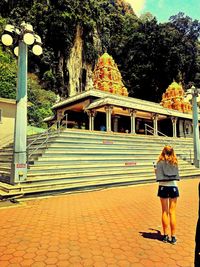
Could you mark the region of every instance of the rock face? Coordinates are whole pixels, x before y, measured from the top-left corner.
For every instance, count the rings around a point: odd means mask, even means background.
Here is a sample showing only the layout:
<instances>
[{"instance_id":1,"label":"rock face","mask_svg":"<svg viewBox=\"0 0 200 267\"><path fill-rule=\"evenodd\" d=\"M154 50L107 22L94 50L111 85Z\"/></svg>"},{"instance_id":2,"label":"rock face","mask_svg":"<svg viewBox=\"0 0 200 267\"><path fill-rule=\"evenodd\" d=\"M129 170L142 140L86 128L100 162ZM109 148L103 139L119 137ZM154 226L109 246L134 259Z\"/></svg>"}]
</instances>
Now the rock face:
<instances>
[{"instance_id":1,"label":"rock face","mask_svg":"<svg viewBox=\"0 0 200 267\"><path fill-rule=\"evenodd\" d=\"M75 38L73 46L70 51L68 59L59 58L59 72L61 76L61 80L64 81L62 87L68 92L64 92L63 95L73 96L83 91L88 90L93 87L93 75L94 61L93 65L85 62L84 57L84 38L83 31L80 25L77 25ZM98 32L98 26L96 25L93 30L92 36L93 40L93 46L99 55L102 55L103 52L101 39ZM114 0L110 2L115 6L119 6L121 9L123 14L128 13L132 13L134 14L133 10L130 5L126 1L122 0ZM120 94L127 95L127 91L123 84L119 85L119 80L117 85L113 79L113 92L117 92ZM115 73L116 65L110 66ZM66 73L67 79L64 78L64 73ZM117 67L117 76L119 71ZM121 79L121 73L120 75L119 79ZM119 88L121 85L121 89Z\"/></svg>"},{"instance_id":2,"label":"rock face","mask_svg":"<svg viewBox=\"0 0 200 267\"><path fill-rule=\"evenodd\" d=\"M128 93L122 81L122 77L120 72L116 64L113 59L108 53L105 53L99 58L94 70L93 78L94 88L100 90L109 92L120 95L128 96Z\"/></svg>"},{"instance_id":3,"label":"rock face","mask_svg":"<svg viewBox=\"0 0 200 267\"><path fill-rule=\"evenodd\" d=\"M89 89L93 88L93 80L92 82L93 70L92 65L85 62L84 63L83 55L84 51L83 50L83 35L81 27L78 24L77 28L74 44L70 52L70 55L68 60L67 61L67 67L69 79L68 86L68 95L71 96L76 95L76 94ZM93 42L96 49L101 55L102 51L102 48L101 41L96 30L94 30L93 38Z\"/></svg>"},{"instance_id":4,"label":"rock face","mask_svg":"<svg viewBox=\"0 0 200 267\"><path fill-rule=\"evenodd\" d=\"M69 58L67 62L67 67L69 75L68 94L70 96L72 96L76 94L81 91L81 86L83 62L82 54L83 52L83 48L82 31L80 26L78 24L77 28L75 40L74 45L71 50Z\"/></svg>"},{"instance_id":5,"label":"rock face","mask_svg":"<svg viewBox=\"0 0 200 267\"><path fill-rule=\"evenodd\" d=\"M177 82L172 82L167 88L165 93L163 93L162 98L162 100L160 104L164 107L171 109L177 110L186 113L191 112L192 108L190 103L185 100L184 95L184 91L181 84L175 83Z\"/></svg>"}]
</instances>

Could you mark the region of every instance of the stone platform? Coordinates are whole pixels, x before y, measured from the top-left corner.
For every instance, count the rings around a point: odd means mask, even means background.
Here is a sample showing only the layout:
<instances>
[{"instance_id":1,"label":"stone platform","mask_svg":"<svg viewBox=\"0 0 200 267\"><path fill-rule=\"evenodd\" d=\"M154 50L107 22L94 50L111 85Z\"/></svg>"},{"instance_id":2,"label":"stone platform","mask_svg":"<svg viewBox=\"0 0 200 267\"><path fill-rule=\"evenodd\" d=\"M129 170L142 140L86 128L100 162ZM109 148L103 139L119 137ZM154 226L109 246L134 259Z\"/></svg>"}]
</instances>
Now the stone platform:
<instances>
[{"instance_id":1,"label":"stone platform","mask_svg":"<svg viewBox=\"0 0 200 267\"><path fill-rule=\"evenodd\" d=\"M127 267L192 267L194 259L195 233L198 211L198 187L199 179L189 179L180 181L179 185L180 191L180 196L177 207L177 237L178 241L176 245L161 243L161 210L159 200L157 196L157 183L110 188L95 191L75 192L70 194L49 196L30 199L19 199L20 203L9 206L0 207L0 267L45 267L49 266L60 267Z\"/></svg>"}]
</instances>

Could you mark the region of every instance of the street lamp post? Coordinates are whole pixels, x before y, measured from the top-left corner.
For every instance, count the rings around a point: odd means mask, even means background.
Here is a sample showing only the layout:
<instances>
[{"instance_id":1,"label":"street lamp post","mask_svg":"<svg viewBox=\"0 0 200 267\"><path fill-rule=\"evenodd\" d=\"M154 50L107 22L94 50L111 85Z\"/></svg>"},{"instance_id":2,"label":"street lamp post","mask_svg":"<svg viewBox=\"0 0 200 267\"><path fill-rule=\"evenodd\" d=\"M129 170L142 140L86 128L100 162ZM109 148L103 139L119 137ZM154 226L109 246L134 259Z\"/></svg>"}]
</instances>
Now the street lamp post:
<instances>
[{"instance_id":1,"label":"street lamp post","mask_svg":"<svg viewBox=\"0 0 200 267\"><path fill-rule=\"evenodd\" d=\"M40 37L38 35L34 34L32 26L30 24L23 22L19 28L10 24L6 25L5 30L1 38L4 45L9 46L13 44L13 38L17 38L18 47L15 47L14 52L17 57L18 55L18 72L17 85L16 108L15 124L14 139L14 147L13 158L11 166L11 175L10 184L16 184L26 180L27 176L27 67L28 49L28 45L33 45L32 50L35 55L39 55L42 54L41 41Z\"/></svg>"},{"instance_id":2,"label":"street lamp post","mask_svg":"<svg viewBox=\"0 0 200 267\"><path fill-rule=\"evenodd\" d=\"M198 114L198 110L197 99L198 95L200 92L200 90L193 86L191 88L187 90L187 94L191 95L192 97L192 101L193 125L193 137L194 155L194 163L195 167L200 168L200 154L199 137L199 131Z\"/></svg>"}]
</instances>

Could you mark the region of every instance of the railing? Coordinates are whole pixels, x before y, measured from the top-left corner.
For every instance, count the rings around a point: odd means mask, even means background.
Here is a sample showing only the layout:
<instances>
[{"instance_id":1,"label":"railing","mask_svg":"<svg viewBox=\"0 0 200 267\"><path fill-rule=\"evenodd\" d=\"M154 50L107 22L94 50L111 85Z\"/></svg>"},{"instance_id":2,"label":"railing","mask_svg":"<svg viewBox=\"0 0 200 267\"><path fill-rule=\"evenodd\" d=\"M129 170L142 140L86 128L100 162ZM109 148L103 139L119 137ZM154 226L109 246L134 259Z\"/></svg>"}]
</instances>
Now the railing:
<instances>
[{"instance_id":1,"label":"railing","mask_svg":"<svg viewBox=\"0 0 200 267\"><path fill-rule=\"evenodd\" d=\"M187 154L184 149L184 152L182 149L182 144L180 142L177 144L178 139L174 140L168 136L163 133L159 131L156 132L160 135L158 136L163 136L171 139L165 139L165 145L170 145L172 146L177 150L181 152L175 154L179 155L182 159L187 160L187 158L189 158L189 161L192 165L194 160L192 156L192 150L190 149ZM145 134L147 135L149 132L152 135L154 135L154 128L151 126L147 124L145 124ZM158 142L163 144L163 139L158 139ZM188 157L187 156L188 154Z\"/></svg>"},{"instance_id":2,"label":"railing","mask_svg":"<svg viewBox=\"0 0 200 267\"><path fill-rule=\"evenodd\" d=\"M32 142L28 144L27 149L27 164L29 167L29 161L32 155L36 153L39 149L45 145L46 145L47 148L47 143L51 136L52 137L55 133L60 134L62 128L67 128L67 123L65 122L62 124L59 123L61 122L57 122L50 127L44 132L36 136L36 137ZM31 146L35 144L38 139L42 138L45 137L45 139L39 144L38 145L35 149L31 150L30 151ZM55 129L55 130L52 129L56 128Z\"/></svg>"},{"instance_id":3,"label":"railing","mask_svg":"<svg viewBox=\"0 0 200 267\"><path fill-rule=\"evenodd\" d=\"M145 132L146 136L148 132L149 133L153 135L154 135L154 128L151 126L145 123ZM163 133L159 131L157 131L158 134L165 137L169 137Z\"/></svg>"}]
</instances>

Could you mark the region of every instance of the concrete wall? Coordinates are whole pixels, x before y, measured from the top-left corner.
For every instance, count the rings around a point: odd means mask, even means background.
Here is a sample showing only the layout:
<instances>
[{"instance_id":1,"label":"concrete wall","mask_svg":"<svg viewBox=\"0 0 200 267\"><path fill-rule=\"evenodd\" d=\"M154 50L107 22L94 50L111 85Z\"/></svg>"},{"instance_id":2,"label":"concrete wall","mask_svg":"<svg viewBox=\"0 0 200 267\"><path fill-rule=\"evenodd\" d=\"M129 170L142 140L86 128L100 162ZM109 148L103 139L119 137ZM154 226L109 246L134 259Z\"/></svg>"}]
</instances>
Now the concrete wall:
<instances>
[{"instance_id":1,"label":"concrete wall","mask_svg":"<svg viewBox=\"0 0 200 267\"><path fill-rule=\"evenodd\" d=\"M9 142L13 141L14 135L14 125L16 109L16 104L14 100L12 100L0 98L0 110L1 114L0 121L0 147L5 144Z\"/></svg>"}]
</instances>

